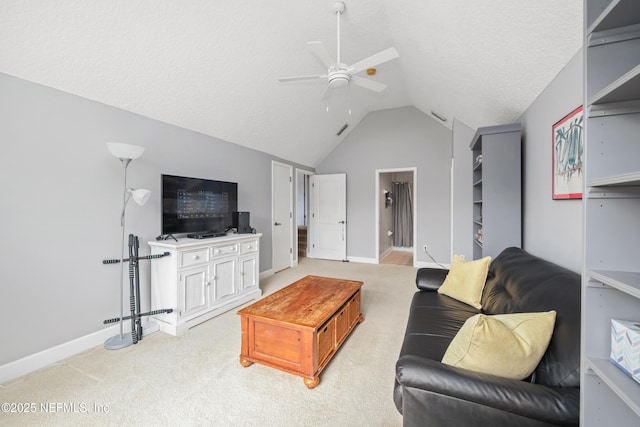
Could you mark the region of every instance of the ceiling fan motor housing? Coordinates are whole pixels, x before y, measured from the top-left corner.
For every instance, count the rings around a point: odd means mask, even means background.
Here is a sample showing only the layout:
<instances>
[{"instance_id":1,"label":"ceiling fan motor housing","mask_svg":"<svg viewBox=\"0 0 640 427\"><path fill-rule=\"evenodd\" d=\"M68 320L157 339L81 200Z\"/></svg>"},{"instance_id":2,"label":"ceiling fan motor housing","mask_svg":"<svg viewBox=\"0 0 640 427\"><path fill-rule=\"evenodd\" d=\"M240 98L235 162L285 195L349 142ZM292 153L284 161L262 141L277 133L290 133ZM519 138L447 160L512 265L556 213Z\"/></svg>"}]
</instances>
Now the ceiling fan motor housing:
<instances>
[{"instance_id":1,"label":"ceiling fan motor housing","mask_svg":"<svg viewBox=\"0 0 640 427\"><path fill-rule=\"evenodd\" d=\"M339 69L334 71L330 71L328 77L329 86L333 88L339 88L347 86L350 80L350 76L345 69Z\"/></svg>"}]
</instances>

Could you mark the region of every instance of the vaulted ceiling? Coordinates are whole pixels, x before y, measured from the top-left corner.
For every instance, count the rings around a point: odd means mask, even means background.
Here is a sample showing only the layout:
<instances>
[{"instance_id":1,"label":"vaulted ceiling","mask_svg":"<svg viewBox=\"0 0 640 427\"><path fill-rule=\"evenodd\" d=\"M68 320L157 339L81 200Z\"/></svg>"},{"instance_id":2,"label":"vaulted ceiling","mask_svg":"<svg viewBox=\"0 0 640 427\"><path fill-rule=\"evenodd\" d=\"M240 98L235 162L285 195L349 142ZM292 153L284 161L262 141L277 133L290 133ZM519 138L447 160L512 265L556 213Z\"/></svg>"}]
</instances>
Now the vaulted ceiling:
<instances>
[{"instance_id":1,"label":"vaulted ceiling","mask_svg":"<svg viewBox=\"0 0 640 427\"><path fill-rule=\"evenodd\" d=\"M381 94L355 86L335 90L327 102L321 100L326 81L280 83L278 77L327 73L305 42L322 40L332 58L336 57L336 19L331 0L109 0L1 0L0 5L0 72L5 73L268 153L309 166L316 166L351 131L368 112L411 105L431 116L433 111L447 120L441 124L451 127L454 117L473 128L515 121L582 46L582 0L405 0L344 0L347 9L341 17L341 60L349 65L392 46L398 51L400 57L378 66L376 75L366 77L389 86ZM335 134L345 123L350 125L340 137Z\"/></svg>"}]
</instances>

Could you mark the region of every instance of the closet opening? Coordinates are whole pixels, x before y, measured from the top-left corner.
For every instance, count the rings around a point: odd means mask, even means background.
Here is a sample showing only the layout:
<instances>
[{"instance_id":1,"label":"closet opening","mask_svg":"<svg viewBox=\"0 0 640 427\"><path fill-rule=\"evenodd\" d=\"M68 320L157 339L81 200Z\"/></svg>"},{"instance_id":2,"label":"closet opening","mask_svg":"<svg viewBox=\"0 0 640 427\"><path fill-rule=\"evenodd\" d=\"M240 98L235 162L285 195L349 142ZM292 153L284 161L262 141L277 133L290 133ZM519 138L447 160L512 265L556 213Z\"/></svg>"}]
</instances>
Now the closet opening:
<instances>
[{"instance_id":1,"label":"closet opening","mask_svg":"<svg viewBox=\"0 0 640 427\"><path fill-rule=\"evenodd\" d=\"M381 263L414 266L416 258L416 224L415 220L416 206L416 168L405 168L401 169L376 170L376 240L377 244L376 257L377 263Z\"/></svg>"}]
</instances>

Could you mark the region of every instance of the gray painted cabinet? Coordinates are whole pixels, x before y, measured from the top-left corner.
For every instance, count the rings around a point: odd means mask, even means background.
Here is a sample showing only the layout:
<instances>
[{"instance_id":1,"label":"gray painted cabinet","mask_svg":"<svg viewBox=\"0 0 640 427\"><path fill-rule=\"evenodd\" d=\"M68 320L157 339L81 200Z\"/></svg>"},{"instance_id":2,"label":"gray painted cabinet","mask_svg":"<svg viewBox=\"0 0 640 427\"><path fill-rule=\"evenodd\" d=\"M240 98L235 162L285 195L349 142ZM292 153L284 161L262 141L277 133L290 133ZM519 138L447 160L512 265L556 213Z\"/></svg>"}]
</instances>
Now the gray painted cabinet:
<instances>
[{"instance_id":1,"label":"gray painted cabinet","mask_svg":"<svg viewBox=\"0 0 640 427\"><path fill-rule=\"evenodd\" d=\"M473 258L477 259L487 256L494 258L504 249L511 246L521 247L522 234L521 217L521 124L513 124L478 128L470 145L473 163Z\"/></svg>"},{"instance_id":2,"label":"gray painted cabinet","mask_svg":"<svg viewBox=\"0 0 640 427\"><path fill-rule=\"evenodd\" d=\"M583 198L585 219L582 312L581 425L586 426L640 426L640 385L610 362L611 342L611 319L640 321L640 49L640 3L636 0L585 0L586 35L584 48L586 69L585 96L586 135L585 154L585 186Z\"/></svg>"}]
</instances>

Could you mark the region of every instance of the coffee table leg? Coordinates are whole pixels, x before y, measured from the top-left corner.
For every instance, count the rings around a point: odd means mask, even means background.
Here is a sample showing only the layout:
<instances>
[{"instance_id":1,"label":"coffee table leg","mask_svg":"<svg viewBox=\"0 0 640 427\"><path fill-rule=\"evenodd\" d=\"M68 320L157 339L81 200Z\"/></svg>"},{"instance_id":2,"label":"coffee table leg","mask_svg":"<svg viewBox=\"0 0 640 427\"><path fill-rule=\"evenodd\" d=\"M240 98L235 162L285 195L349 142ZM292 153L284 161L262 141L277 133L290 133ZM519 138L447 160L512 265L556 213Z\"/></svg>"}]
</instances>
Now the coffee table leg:
<instances>
[{"instance_id":1,"label":"coffee table leg","mask_svg":"<svg viewBox=\"0 0 640 427\"><path fill-rule=\"evenodd\" d=\"M320 378L318 377L311 378L313 379L304 378L304 383L307 387L309 389L313 389L319 384Z\"/></svg>"},{"instance_id":2,"label":"coffee table leg","mask_svg":"<svg viewBox=\"0 0 640 427\"><path fill-rule=\"evenodd\" d=\"M254 363L250 361L241 356L240 357L240 363L243 367L247 367L253 364Z\"/></svg>"}]
</instances>

